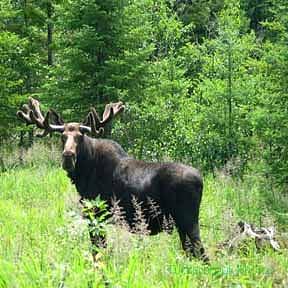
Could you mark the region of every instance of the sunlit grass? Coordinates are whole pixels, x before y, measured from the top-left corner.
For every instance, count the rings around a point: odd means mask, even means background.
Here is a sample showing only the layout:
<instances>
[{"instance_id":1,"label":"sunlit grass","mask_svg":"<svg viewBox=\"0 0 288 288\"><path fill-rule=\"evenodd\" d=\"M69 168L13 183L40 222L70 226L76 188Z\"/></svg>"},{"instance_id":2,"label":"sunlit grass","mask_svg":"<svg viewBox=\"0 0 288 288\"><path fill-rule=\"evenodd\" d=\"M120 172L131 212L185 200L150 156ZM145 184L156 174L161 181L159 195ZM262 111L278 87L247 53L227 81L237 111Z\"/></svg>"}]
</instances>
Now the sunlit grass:
<instances>
[{"instance_id":1,"label":"sunlit grass","mask_svg":"<svg viewBox=\"0 0 288 288\"><path fill-rule=\"evenodd\" d=\"M287 286L288 257L286 249L281 254L269 250L257 252L252 242L245 251L241 251L230 254L226 251L219 251L217 244L228 238L239 219L257 224L276 223L273 216L262 197L262 188L257 179L247 177L241 182L224 176L215 178L208 176L205 180L205 188L201 212L201 229L203 241L211 260L211 266L206 266L197 260L187 258L182 251L176 230L170 235L164 233L154 236L133 235L116 226L108 225L108 248L102 251L97 268L91 261L88 232L86 225L81 219L75 190L61 168L40 165L23 169L8 170L0 175L0 287L140 287L270 287L277 285L281 287Z\"/></svg>"}]
</instances>

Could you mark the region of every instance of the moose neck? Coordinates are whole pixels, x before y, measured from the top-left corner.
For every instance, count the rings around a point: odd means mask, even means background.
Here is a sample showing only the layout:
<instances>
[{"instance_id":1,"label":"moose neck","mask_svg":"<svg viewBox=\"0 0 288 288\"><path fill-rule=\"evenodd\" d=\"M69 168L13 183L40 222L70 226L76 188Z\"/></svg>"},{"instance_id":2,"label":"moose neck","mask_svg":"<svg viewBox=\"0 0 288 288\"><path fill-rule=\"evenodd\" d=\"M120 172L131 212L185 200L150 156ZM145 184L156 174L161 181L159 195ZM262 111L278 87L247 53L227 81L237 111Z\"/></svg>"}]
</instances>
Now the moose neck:
<instances>
[{"instance_id":1,"label":"moose neck","mask_svg":"<svg viewBox=\"0 0 288 288\"><path fill-rule=\"evenodd\" d=\"M81 166L85 165L90 164L90 161L94 161L93 160L96 156L96 152L94 148L96 144L97 139L93 139L85 135L83 137L83 141L77 145L77 164L79 164L75 167L82 168Z\"/></svg>"},{"instance_id":2,"label":"moose neck","mask_svg":"<svg viewBox=\"0 0 288 288\"><path fill-rule=\"evenodd\" d=\"M75 169L72 173L67 174L76 185L77 190L82 197L83 198L94 199L100 192L103 196L104 194L112 191L111 182L115 169L122 159L128 157L126 153L119 144L113 141L105 139L97 139L91 138L85 135L82 142L77 145L77 157ZM92 192L89 187L94 187Z\"/></svg>"}]
</instances>

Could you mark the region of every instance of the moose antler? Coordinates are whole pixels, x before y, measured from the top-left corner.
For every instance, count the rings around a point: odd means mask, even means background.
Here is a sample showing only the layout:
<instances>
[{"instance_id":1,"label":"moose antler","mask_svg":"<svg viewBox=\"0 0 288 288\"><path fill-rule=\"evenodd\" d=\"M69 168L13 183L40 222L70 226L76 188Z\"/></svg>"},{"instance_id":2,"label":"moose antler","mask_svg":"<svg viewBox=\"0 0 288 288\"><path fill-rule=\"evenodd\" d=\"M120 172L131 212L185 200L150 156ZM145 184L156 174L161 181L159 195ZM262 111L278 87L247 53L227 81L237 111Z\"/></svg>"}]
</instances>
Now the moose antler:
<instances>
[{"instance_id":1,"label":"moose antler","mask_svg":"<svg viewBox=\"0 0 288 288\"><path fill-rule=\"evenodd\" d=\"M44 130L42 134L36 135L39 137L43 137L52 132L64 132L64 122L58 113L52 109L47 112L45 118L43 115L40 108L40 103L35 98L29 97L28 105L24 104L21 109L22 110L17 111L17 116L24 122L28 125L32 125L34 124L40 129ZM97 136L104 132L104 128L107 124L114 117L119 113L124 110L124 106L122 102L118 102L116 103L111 103L106 105L103 115L101 120L95 108L91 108L91 110L86 117L85 121L79 126L81 132L85 133L87 132L91 133L91 132ZM51 117L53 120L53 124L50 124Z\"/></svg>"},{"instance_id":2,"label":"moose antler","mask_svg":"<svg viewBox=\"0 0 288 288\"><path fill-rule=\"evenodd\" d=\"M122 102L118 102L116 103L111 103L106 105L103 113L102 120L100 118L95 108L92 107L90 112L88 114L85 122L84 123L90 126L92 130L92 132L96 135L102 134L104 131L105 126L118 114L123 111L125 107Z\"/></svg>"},{"instance_id":3,"label":"moose antler","mask_svg":"<svg viewBox=\"0 0 288 288\"><path fill-rule=\"evenodd\" d=\"M54 131L63 132L64 128L64 123L63 121L57 112L53 110L52 109L47 112L45 118L43 115L40 109L40 102L35 99L31 97L29 97L28 105L26 104L22 105L22 110L17 111L17 116L24 122L28 125L30 125L35 124L39 129L43 129L44 130L42 134L37 134L38 137L43 137ZM54 122L56 125L48 123L50 119L51 115L54 119Z\"/></svg>"}]
</instances>

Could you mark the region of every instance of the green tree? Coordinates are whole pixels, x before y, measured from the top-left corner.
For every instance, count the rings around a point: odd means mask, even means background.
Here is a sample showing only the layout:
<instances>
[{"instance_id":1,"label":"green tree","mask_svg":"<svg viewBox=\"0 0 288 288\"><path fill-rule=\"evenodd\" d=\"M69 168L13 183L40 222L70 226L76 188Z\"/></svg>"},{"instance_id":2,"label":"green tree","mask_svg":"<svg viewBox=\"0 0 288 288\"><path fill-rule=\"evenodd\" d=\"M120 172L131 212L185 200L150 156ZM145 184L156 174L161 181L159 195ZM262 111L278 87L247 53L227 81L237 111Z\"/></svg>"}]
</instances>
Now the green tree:
<instances>
[{"instance_id":1,"label":"green tree","mask_svg":"<svg viewBox=\"0 0 288 288\"><path fill-rule=\"evenodd\" d=\"M28 95L38 92L45 80L47 73L47 64L52 61L46 59L52 57L51 47L48 48L49 37L51 43L51 35L48 36L51 24L52 18L52 13L48 18L48 5L52 9L52 1L13 1L1 0L0 19L0 28L1 34L0 38L1 66L1 83L0 92L1 98L0 102L3 109L0 122L1 129L0 134L5 138L15 133L15 129L17 124L15 113L21 102L26 101ZM6 123L9 123L10 129L5 130Z\"/></svg>"},{"instance_id":2,"label":"green tree","mask_svg":"<svg viewBox=\"0 0 288 288\"><path fill-rule=\"evenodd\" d=\"M206 38L212 38L216 35L217 21L217 16L222 9L224 4L224 0L198 0L194 1L188 0L179 0L175 1L169 1L171 6L178 16L184 26L184 31L187 36L194 42L202 42Z\"/></svg>"},{"instance_id":3,"label":"green tree","mask_svg":"<svg viewBox=\"0 0 288 288\"><path fill-rule=\"evenodd\" d=\"M286 1L274 2L273 15L272 19L267 19L263 25L267 32L267 36L266 40L263 44L263 58L265 62L261 70L262 75L261 90L261 101L254 114L254 124L262 149L262 156L265 162L265 174L274 182L281 185L287 192L288 176L287 164L288 158L287 148L288 124L287 116L288 98L288 89L287 80L288 72L287 68L288 62L287 44L288 36L288 19L287 15L288 9L288 5Z\"/></svg>"},{"instance_id":4,"label":"green tree","mask_svg":"<svg viewBox=\"0 0 288 288\"><path fill-rule=\"evenodd\" d=\"M119 48L119 41L122 34L121 31L125 1L118 1L114 0L104 1L100 1L96 0L92 1L85 0L77 1L72 0L58 5L56 12L58 19L56 26L58 27L57 36L57 44L55 64L53 68L49 79L44 86L46 99L50 102L53 107L64 109L69 109L66 116L70 118L84 111L92 104L102 104L110 100L110 90L106 83L109 77L107 66L107 61L114 58L120 53Z\"/></svg>"},{"instance_id":5,"label":"green tree","mask_svg":"<svg viewBox=\"0 0 288 288\"><path fill-rule=\"evenodd\" d=\"M258 99L254 97L257 91L257 75L260 63L255 56L259 51L254 33L248 31L247 21L242 12L239 1L226 1L223 9L219 16L218 36L214 39L206 39L201 46L189 45L185 48L185 55L192 54L200 58L201 68L198 72L198 80L194 79L192 83L194 87L192 97L183 102L179 119L184 119L179 124L183 129L186 140L181 142L185 146L179 150L188 151L192 147L190 155L204 168L209 169L221 166L232 158L239 157L244 163L248 160L251 147L254 141L250 113L256 107Z\"/></svg>"}]
</instances>

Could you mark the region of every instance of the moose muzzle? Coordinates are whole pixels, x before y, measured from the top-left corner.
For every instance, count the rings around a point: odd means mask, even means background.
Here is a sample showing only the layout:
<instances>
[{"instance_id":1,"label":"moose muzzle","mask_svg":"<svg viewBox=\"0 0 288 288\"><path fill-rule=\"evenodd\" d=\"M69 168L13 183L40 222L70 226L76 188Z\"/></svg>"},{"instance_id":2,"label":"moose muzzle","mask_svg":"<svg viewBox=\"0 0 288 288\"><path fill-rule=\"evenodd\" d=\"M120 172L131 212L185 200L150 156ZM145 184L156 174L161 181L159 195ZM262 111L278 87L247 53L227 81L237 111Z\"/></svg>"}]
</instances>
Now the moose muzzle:
<instances>
[{"instance_id":1,"label":"moose muzzle","mask_svg":"<svg viewBox=\"0 0 288 288\"><path fill-rule=\"evenodd\" d=\"M75 141L73 136L71 135L69 135L65 143L64 148L62 155L62 165L63 169L67 171L71 171L75 169L76 155L76 145L77 147L76 141Z\"/></svg>"},{"instance_id":2,"label":"moose muzzle","mask_svg":"<svg viewBox=\"0 0 288 288\"><path fill-rule=\"evenodd\" d=\"M76 157L74 153L70 152L66 152L64 153L63 151L62 158L62 165L63 169L67 171L71 171L75 169L75 167Z\"/></svg>"}]
</instances>

